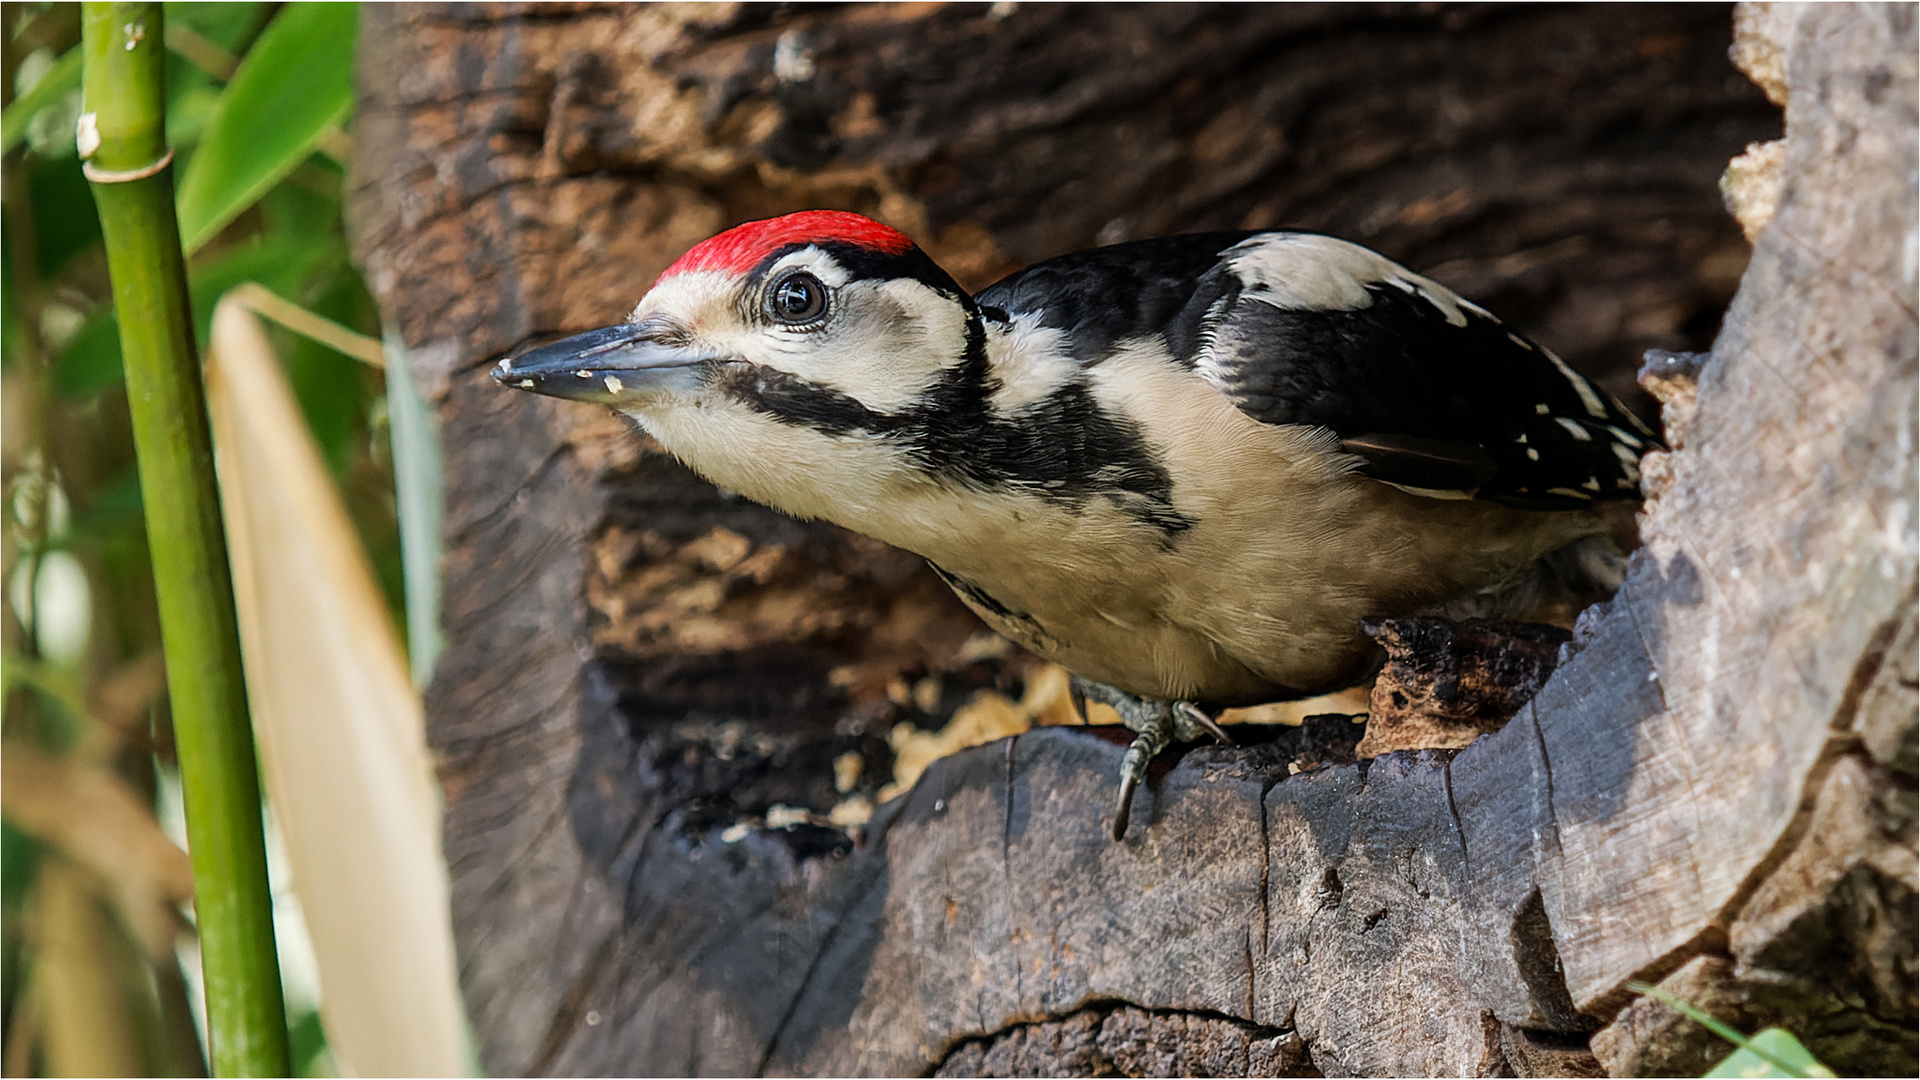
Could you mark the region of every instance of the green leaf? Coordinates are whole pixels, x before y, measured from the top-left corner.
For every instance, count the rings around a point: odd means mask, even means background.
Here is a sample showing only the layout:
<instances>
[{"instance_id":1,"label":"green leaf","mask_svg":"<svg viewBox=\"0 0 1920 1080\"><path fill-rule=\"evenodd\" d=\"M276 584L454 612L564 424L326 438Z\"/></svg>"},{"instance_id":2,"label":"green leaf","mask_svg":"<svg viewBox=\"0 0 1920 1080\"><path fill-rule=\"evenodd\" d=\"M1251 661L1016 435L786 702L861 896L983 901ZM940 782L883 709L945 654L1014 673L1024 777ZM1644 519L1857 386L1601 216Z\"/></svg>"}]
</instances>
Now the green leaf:
<instances>
[{"instance_id":1,"label":"green leaf","mask_svg":"<svg viewBox=\"0 0 1920 1080\"><path fill-rule=\"evenodd\" d=\"M82 66L82 50L76 45L60 57L48 71L29 91L17 98L0 113L0 153L9 152L26 136L29 121L41 110L80 85Z\"/></svg>"},{"instance_id":2,"label":"green leaf","mask_svg":"<svg viewBox=\"0 0 1920 1080\"><path fill-rule=\"evenodd\" d=\"M88 502L75 516L69 529L66 546L73 548L96 546L131 528L139 528L142 524L142 504L136 467L130 462L117 473L103 481L91 492Z\"/></svg>"},{"instance_id":3,"label":"green leaf","mask_svg":"<svg viewBox=\"0 0 1920 1080\"><path fill-rule=\"evenodd\" d=\"M263 194L257 203L262 229L266 234L288 240L317 240L324 237L342 236L340 195L344 182L343 174L323 157L314 157L310 165L294 177Z\"/></svg>"},{"instance_id":4,"label":"green leaf","mask_svg":"<svg viewBox=\"0 0 1920 1080\"><path fill-rule=\"evenodd\" d=\"M117 320L110 305L104 305L77 331L54 361L53 384L57 393L67 398L84 398L122 382L121 357Z\"/></svg>"},{"instance_id":5,"label":"green leaf","mask_svg":"<svg viewBox=\"0 0 1920 1080\"><path fill-rule=\"evenodd\" d=\"M9 823L0 822L0 900L10 912L18 912L24 904L26 890L30 886L38 862L39 846L32 838L16 829Z\"/></svg>"},{"instance_id":6,"label":"green leaf","mask_svg":"<svg viewBox=\"0 0 1920 1080\"><path fill-rule=\"evenodd\" d=\"M445 489L444 451L431 407L426 404L413 378L405 344L395 331L385 334L388 362L385 369L403 578L409 658L415 687L426 687L445 642L439 619L439 566L442 555L441 529Z\"/></svg>"},{"instance_id":7,"label":"green leaf","mask_svg":"<svg viewBox=\"0 0 1920 1080\"><path fill-rule=\"evenodd\" d=\"M164 6L167 27L184 26L202 35L215 45L231 53L242 53L249 36L257 28L266 5L255 2L168 2Z\"/></svg>"},{"instance_id":8,"label":"green leaf","mask_svg":"<svg viewBox=\"0 0 1920 1080\"><path fill-rule=\"evenodd\" d=\"M35 156L20 163L19 167L29 170L34 239L37 245L37 269L42 280L53 280L74 256L100 243L101 231L92 195L76 155L42 159Z\"/></svg>"},{"instance_id":9,"label":"green leaf","mask_svg":"<svg viewBox=\"0 0 1920 1080\"><path fill-rule=\"evenodd\" d=\"M176 160L184 168L190 159L185 152L198 144L220 99L219 91L202 73L198 79L207 81L208 85L189 86L170 101L166 118L168 142L176 151Z\"/></svg>"},{"instance_id":10,"label":"green leaf","mask_svg":"<svg viewBox=\"0 0 1920 1080\"><path fill-rule=\"evenodd\" d=\"M249 51L217 103L182 178L178 198L179 220L183 246L189 253L197 249L305 160L327 130L344 122L354 104L351 71L358 10L353 4L291 3L284 7Z\"/></svg>"},{"instance_id":11,"label":"green leaf","mask_svg":"<svg viewBox=\"0 0 1920 1080\"><path fill-rule=\"evenodd\" d=\"M22 357L35 343L28 340L14 273L14 261L12 255L12 232L0 230L0 369L11 368L16 359Z\"/></svg>"},{"instance_id":12,"label":"green leaf","mask_svg":"<svg viewBox=\"0 0 1920 1080\"><path fill-rule=\"evenodd\" d=\"M230 288L244 281L257 281L284 296L292 292L326 261L345 257L336 243L317 243L301 238L241 246L189 272L189 290L196 323L196 344L205 345L215 301ZM54 364L53 386L63 397L84 398L118 384L123 379L117 319L109 306L96 312L68 343Z\"/></svg>"},{"instance_id":13,"label":"green leaf","mask_svg":"<svg viewBox=\"0 0 1920 1080\"><path fill-rule=\"evenodd\" d=\"M1834 1073L1821 1064L1814 1056L1794 1035L1782 1028L1772 1027L1762 1030L1704 1075L1709 1078L1750 1078L1773 1077L1783 1078L1834 1077Z\"/></svg>"},{"instance_id":14,"label":"green leaf","mask_svg":"<svg viewBox=\"0 0 1920 1080\"><path fill-rule=\"evenodd\" d=\"M294 1069L293 1076L304 1077L325 1075L315 1067L325 1064L320 1060L328 1047L321 1017L317 1011L309 1011L300 1015L298 1019L289 1024L290 1055Z\"/></svg>"},{"instance_id":15,"label":"green leaf","mask_svg":"<svg viewBox=\"0 0 1920 1080\"><path fill-rule=\"evenodd\" d=\"M378 373L361 362L305 337L290 334L278 350L297 402L327 462L337 478L344 475L356 448L364 442L364 420L378 384ZM348 325L359 322L361 287L357 276L349 272L321 276L320 287L305 306L312 313Z\"/></svg>"}]
</instances>

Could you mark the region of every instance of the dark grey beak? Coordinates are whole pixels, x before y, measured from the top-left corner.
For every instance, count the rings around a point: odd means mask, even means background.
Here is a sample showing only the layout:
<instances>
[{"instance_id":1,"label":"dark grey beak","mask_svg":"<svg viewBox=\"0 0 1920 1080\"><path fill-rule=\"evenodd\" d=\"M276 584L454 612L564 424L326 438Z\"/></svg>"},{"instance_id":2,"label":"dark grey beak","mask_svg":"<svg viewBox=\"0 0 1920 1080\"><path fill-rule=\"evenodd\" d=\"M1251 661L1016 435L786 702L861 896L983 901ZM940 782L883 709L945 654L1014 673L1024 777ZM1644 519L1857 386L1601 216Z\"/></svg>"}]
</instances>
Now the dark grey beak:
<instances>
[{"instance_id":1,"label":"dark grey beak","mask_svg":"<svg viewBox=\"0 0 1920 1080\"><path fill-rule=\"evenodd\" d=\"M693 377L692 367L710 358L696 349L663 344L647 336L657 331L642 324L622 324L573 336L500 361L490 375L503 386L565 399L618 403Z\"/></svg>"}]
</instances>

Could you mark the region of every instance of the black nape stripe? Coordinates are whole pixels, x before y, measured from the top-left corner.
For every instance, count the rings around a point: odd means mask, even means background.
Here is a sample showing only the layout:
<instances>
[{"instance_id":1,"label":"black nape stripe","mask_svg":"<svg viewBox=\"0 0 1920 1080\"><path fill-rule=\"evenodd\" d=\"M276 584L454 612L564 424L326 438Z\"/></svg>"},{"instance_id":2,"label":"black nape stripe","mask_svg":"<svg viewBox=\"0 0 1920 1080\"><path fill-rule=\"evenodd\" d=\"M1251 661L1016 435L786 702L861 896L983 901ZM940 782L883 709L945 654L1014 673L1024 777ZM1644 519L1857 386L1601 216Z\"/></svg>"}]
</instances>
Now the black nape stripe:
<instances>
[{"instance_id":1,"label":"black nape stripe","mask_svg":"<svg viewBox=\"0 0 1920 1080\"><path fill-rule=\"evenodd\" d=\"M1131 421L1110 414L1095 402L1084 383L1073 382L1022 411L1015 421L1004 420L993 408L984 327L978 318L970 319L966 358L901 417L904 431L930 471L944 474L976 487L1016 487L1061 505L1078 505L1091 498L1106 498L1133 518L1162 531L1169 539L1194 524L1173 507L1171 477Z\"/></svg>"}]
</instances>

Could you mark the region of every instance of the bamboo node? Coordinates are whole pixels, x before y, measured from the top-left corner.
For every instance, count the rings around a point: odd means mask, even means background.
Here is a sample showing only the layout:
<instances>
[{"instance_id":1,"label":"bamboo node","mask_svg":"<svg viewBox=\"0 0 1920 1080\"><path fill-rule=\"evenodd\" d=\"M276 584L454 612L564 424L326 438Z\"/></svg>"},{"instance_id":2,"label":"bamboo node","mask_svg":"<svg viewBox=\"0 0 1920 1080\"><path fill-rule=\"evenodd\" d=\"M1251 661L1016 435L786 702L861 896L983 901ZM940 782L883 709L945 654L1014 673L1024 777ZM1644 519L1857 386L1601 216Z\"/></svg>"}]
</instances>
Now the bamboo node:
<instances>
[{"instance_id":1,"label":"bamboo node","mask_svg":"<svg viewBox=\"0 0 1920 1080\"><path fill-rule=\"evenodd\" d=\"M82 165L84 174L90 182L102 184L131 182L153 176L170 166L174 158L174 151L170 147L161 158L144 167L128 170L105 170L97 168L90 162L83 161Z\"/></svg>"}]
</instances>

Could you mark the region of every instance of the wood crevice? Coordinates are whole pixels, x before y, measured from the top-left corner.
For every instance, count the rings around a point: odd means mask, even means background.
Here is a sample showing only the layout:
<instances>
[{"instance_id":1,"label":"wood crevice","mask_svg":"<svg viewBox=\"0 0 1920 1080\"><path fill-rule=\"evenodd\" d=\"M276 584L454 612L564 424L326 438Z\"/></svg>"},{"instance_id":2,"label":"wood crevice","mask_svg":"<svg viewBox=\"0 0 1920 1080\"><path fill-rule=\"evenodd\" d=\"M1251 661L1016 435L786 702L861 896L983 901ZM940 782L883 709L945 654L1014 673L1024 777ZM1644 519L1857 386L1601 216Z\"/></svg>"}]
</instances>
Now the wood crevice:
<instances>
[{"instance_id":1,"label":"wood crevice","mask_svg":"<svg viewBox=\"0 0 1920 1080\"><path fill-rule=\"evenodd\" d=\"M1243 1030L1250 1039L1300 1039L1300 1055L1311 1062L1312 1045L1291 1027L1260 1024L1230 1013L1199 1009L1184 1009L1146 1006L1120 998L1100 998L1079 1003L1073 1008L1037 1016L1028 1016L1013 1020L993 1030L968 1033L954 1039L940 1051L934 1064L922 1074L929 1077L945 1075L956 1057L973 1046L988 1045L1016 1034L1085 1018L1102 1020L1122 1010L1165 1019L1215 1021ZM1308 1070L1271 1075L1316 1076L1321 1074L1309 1066Z\"/></svg>"}]
</instances>

